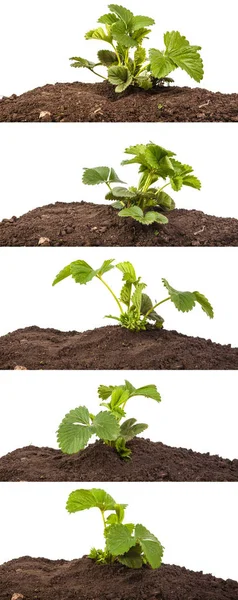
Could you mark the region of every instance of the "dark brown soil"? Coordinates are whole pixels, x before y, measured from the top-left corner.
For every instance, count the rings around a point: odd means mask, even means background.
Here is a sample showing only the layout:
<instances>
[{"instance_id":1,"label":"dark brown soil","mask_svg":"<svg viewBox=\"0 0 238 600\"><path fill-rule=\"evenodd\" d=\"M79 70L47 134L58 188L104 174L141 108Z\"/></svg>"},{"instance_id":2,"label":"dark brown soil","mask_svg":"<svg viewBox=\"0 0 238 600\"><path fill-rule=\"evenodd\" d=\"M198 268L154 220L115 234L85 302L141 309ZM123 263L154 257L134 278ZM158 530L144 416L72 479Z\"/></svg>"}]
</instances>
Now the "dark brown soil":
<instances>
[{"instance_id":1,"label":"dark brown soil","mask_svg":"<svg viewBox=\"0 0 238 600\"><path fill-rule=\"evenodd\" d=\"M238 369L238 348L233 348L229 345L221 345L205 339L186 336L175 331L161 330L150 330L139 332L132 332L119 326L108 326L86 331L81 333L76 331L66 332L53 329L45 329L34 326L12 332L0 338L0 369L5 370L14 369L19 366L34 370L61 370L88 369L97 370L104 369L108 370L115 369L132 370L149 369L161 370L165 369L182 370L186 369L193 370L199 369L204 370L212 369L227 370Z\"/></svg>"},{"instance_id":2,"label":"dark brown soil","mask_svg":"<svg viewBox=\"0 0 238 600\"><path fill-rule=\"evenodd\" d=\"M30 446L13 451L0 459L0 481L65 481L95 481L151 481L238 481L238 459L233 461L208 454L201 454L188 449L170 447L159 442L155 443L143 438L136 438L127 444L132 452L131 459L127 461L121 459L115 450L99 441L90 445L84 450L74 455L65 455L59 450L45 447L41 448Z\"/></svg>"},{"instance_id":3,"label":"dark brown soil","mask_svg":"<svg viewBox=\"0 0 238 600\"><path fill-rule=\"evenodd\" d=\"M7 562L0 567L0 600L10 600L13 594L22 594L25 600L238 600L238 582L231 580L224 580L199 572L194 572L178 566L163 564L159 569L153 570L145 566L140 570L129 569L119 564L109 565L98 565L86 557L73 561L59 560L55 561L42 558L24 557Z\"/></svg>"},{"instance_id":4,"label":"dark brown soil","mask_svg":"<svg viewBox=\"0 0 238 600\"><path fill-rule=\"evenodd\" d=\"M106 82L93 84L76 82L74 83L58 83L37 88L19 96L13 95L9 98L3 98L0 102L0 121L18 121L89 122L210 122L215 121L234 122L238 121L238 94L227 94L215 93L199 88L192 89L188 87L160 87L156 91L146 92L139 89L129 88L125 93L120 95L116 94L113 87Z\"/></svg>"},{"instance_id":5,"label":"dark brown soil","mask_svg":"<svg viewBox=\"0 0 238 600\"><path fill-rule=\"evenodd\" d=\"M194 210L174 210L168 215L169 223L165 225L144 226L131 219L123 219L118 216L117 211L109 206L82 202L78 203L60 203L52 204L35 209L18 218L4 219L0 224L0 246L124 246L238 246L238 219L216 217L207 215L202 212Z\"/></svg>"}]
</instances>

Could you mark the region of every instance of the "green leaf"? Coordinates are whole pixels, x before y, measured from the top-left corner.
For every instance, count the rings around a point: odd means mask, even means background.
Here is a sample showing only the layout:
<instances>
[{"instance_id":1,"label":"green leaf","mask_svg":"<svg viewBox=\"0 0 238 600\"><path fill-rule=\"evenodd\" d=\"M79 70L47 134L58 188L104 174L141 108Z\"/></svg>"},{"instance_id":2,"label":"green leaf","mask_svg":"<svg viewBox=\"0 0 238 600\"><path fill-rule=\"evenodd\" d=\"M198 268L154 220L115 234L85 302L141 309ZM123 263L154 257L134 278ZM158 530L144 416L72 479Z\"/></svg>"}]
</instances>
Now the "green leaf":
<instances>
[{"instance_id":1,"label":"green leaf","mask_svg":"<svg viewBox=\"0 0 238 600\"><path fill-rule=\"evenodd\" d=\"M87 68L91 70L92 69L97 66L98 66L97 63L95 63L81 57L72 57L68 60L75 61L74 63L70 65L71 67L80 68Z\"/></svg>"},{"instance_id":2,"label":"green leaf","mask_svg":"<svg viewBox=\"0 0 238 600\"><path fill-rule=\"evenodd\" d=\"M149 564L150 564L153 569L158 568L161 566L162 559L163 555L163 547L157 538L147 530L143 525L139 524L135 526L135 536L137 543L139 543Z\"/></svg>"},{"instance_id":3,"label":"green leaf","mask_svg":"<svg viewBox=\"0 0 238 600\"><path fill-rule=\"evenodd\" d=\"M192 175L188 175L184 177L183 178L183 185L184 185L200 190L201 188L201 184L200 180L196 177Z\"/></svg>"},{"instance_id":4,"label":"green leaf","mask_svg":"<svg viewBox=\"0 0 238 600\"><path fill-rule=\"evenodd\" d=\"M143 423L138 423L137 424L136 419L132 418L125 421L124 421L120 428L120 432L119 436L124 438L126 442L134 438L134 437L148 428L148 425Z\"/></svg>"},{"instance_id":5,"label":"green leaf","mask_svg":"<svg viewBox=\"0 0 238 600\"><path fill-rule=\"evenodd\" d=\"M145 396L145 397L153 399L160 403L161 399L161 396L157 389L157 387L153 384L136 389L134 389L131 395L131 397L136 396Z\"/></svg>"},{"instance_id":6,"label":"green leaf","mask_svg":"<svg viewBox=\"0 0 238 600\"><path fill-rule=\"evenodd\" d=\"M134 57L134 61L136 65L136 66L140 66L145 62L146 58L146 51L143 47L139 47L135 50Z\"/></svg>"},{"instance_id":7,"label":"green leaf","mask_svg":"<svg viewBox=\"0 0 238 600\"><path fill-rule=\"evenodd\" d=\"M144 315L153 307L153 304L149 296L148 295L143 293L142 295L141 310L141 314Z\"/></svg>"},{"instance_id":8,"label":"green leaf","mask_svg":"<svg viewBox=\"0 0 238 600\"><path fill-rule=\"evenodd\" d=\"M104 400L108 399L111 395L112 392L114 388L114 386L108 386L100 385L98 388L98 392L99 398Z\"/></svg>"},{"instance_id":9,"label":"green leaf","mask_svg":"<svg viewBox=\"0 0 238 600\"><path fill-rule=\"evenodd\" d=\"M84 184L89 185L97 185L101 183L124 183L119 178L116 173L114 169L107 167L97 167L95 168L85 168L84 171L82 180Z\"/></svg>"},{"instance_id":10,"label":"green leaf","mask_svg":"<svg viewBox=\"0 0 238 600\"><path fill-rule=\"evenodd\" d=\"M132 27L133 31L137 31L137 30L149 27L152 25L156 24L155 23L154 19L151 18L146 16L139 16L141 15L133 17L132 23Z\"/></svg>"},{"instance_id":11,"label":"green leaf","mask_svg":"<svg viewBox=\"0 0 238 600\"><path fill-rule=\"evenodd\" d=\"M125 385L124 387L129 391L130 395L134 392L135 388L128 380L125 380Z\"/></svg>"},{"instance_id":12,"label":"green leaf","mask_svg":"<svg viewBox=\"0 0 238 600\"><path fill-rule=\"evenodd\" d=\"M105 411L101 411L103 412L98 413L94 419L92 425L93 429L96 434L100 439L109 441L116 440L120 432L120 428L118 423L113 415Z\"/></svg>"},{"instance_id":13,"label":"green leaf","mask_svg":"<svg viewBox=\"0 0 238 600\"><path fill-rule=\"evenodd\" d=\"M106 541L107 546L107 550L114 556L122 555L128 551L131 547L135 545L135 541L126 526L122 524L116 524L112 525L108 531Z\"/></svg>"},{"instance_id":14,"label":"green leaf","mask_svg":"<svg viewBox=\"0 0 238 600\"><path fill-rule=\"evenodd\" d=\"M100 50L97 55L100 62L103 66L109 67L114 64L118 62L117 55L113 52L109 50Z\"/></svg>"},{"instance_id":15,"label":"green leaf","mask_svg":"<svg viewBox=\"0 0 238 600\"><path fill-rule=\"evenodd\" d=\"M130 549L128 552L118 558L119 562L124 565L130 568L137 569L141 568L143 564L142 556L141 555L141 548L139 544Z\"/></svg>"},{"instance_id":16,"label":"green leaf","mask_svg":"<svg viewBox=\"0 0 238 600\"><path fill-rule=\"evenodd\" d=\"M111 32L113 37L122 48L132 48L137 46L138 44L137 43L129 33L126 24L122 21L120 20L113 24L111 28Z\"/></svg>"},{"instance_id":17,"label":"green leaf","mask_svg":"<svg viewBox=\"0 0 238 600\"><path fill-rule=\"evenodd\" d=\"M127 282L126 282L122 288L120 295L120 300L127 306L129 306L131 298L131 288L132 284Z\"/></svg>"},{"instance_id":18,"label":"green leaf","mask_svg":"<svg viewBox=\"0 0 238 600\"><path fill-rule=\"evenodd\" d=\"M181 176L175 176L170 178L170 182L173 190L177 192L180 191L183 185L183 177Z\"/></svg>"},{"instance_id":19,"label":"green leaf","mask_svg":"<svg viewBox=\"0 0 238 600\"><path fill-rule=\"evenodd\" d=\"M131 262L125 261L127 262L122 262L117 264L116 266L123 274L123 280L128 282L130 283L134 283L138 280L137 279L134 267L133 266Z\"/></svg>"},{"instance_id":20,"label":"green leaf","mask_svg":"<svg viewBox=\"0 0 238 600\"><path fill-rule=\"evenodd\" d=\"M108 5L108 7L111 12L116 14L116 16L120 19L127 25L129 25L134 17L133 13L129 10L120 5L115 4L112 4Z\"/></svg>"},{"instance_id":21,"label":"green leaf","mask_svg":"<svg viewBox=\"0 0 238 600\"><path fill-rule=\"evenodd\" d=\"M214 316L214 312L212 307L208 300L205 296L201 294L197 291L196 290L193 294L196 300L201 306L203 311L211 318L215 317Z\"/></svg>"},{"instance_id":22,"label":"green leaf","mask_svg":"<svg viewBox=\"0 0 238 600\"><path fill-rule=\"evenodd\" d=\"M167 76L177 68L177 66L171 58L160 51L156 49L149 49L149 57L150 61L151 71L154 77L158 79L162 79Z\"/></svg>"},{"instance_id":23,"label":"green leaf","mask_svg":"<svg viewBox=\"0 0 238 600\"><path fill-rule=\"evenodd\" d=\"M86 407L81 406L71 411L65 416L60 425L57 432L57 439L60 449L65 453L70 454L78 453L81 449L85 448L90 438L93 434L93 431L91 427L89 412Z\"/></svg>"},{"instance_id":24,"label":"green leaf","mask_svg":"<svg viewBox=\"0 0 238 600\"><path fill-rule=\"evenodd\" d=\"M52 285L54 286L55 285L66 278L70 276L71 276L71 264L70 264L65 267L65 268L61 270L57 276L55 278Z\"/></svg>"},{"instance_id":25,"label":"green leaf","mask_svg":"<svg viewBox=\"0 0 238 600\"><path fill-rule=\"evenodd\" d=\"M93 279L97 274L97 273L89 264L82 260L79 260L72 263L71 264L71 274L76 283L85 284Z\"/></svg>"},{"instance_id":26,"label":"green leaf","mask_svg":"<svg viewBox=\"0 0 238 600\"><path fill-rule=\"evenodd\" d=\"M150 75L148 72L144 72L137 76L135 81L139 87L147 91L147 90L152 89L153 86Z\"/></svg>"},{"instance_id":27,"label":"green leaf","mask_svg":"<svg viewBox=\"0 0 238 600\"><path fill-rule=\"evenodd\" d=\"M135 307L139 314L140 314L141 305L142 293L142 292L144 288L145 290L146 284L142 283L138 283L132 296L132 303Z\"/></svg>"},{"instance_id":28,"label":"green leaf","mask_svg":"<svg viewBox=\"0 0 238 600\"><path fill-rule=\"evenodd\" d=\"M143 41L148 35L151 31L151 29L146 28L142 28L138 30L133 32L132 36L133 38L136 42L137 46L142 44Z\"/></svg>"},{"instance_id":29,"label":"green leaf","mask_svg":"<svg viewBox=\"0 0 238 600\"><path fill-rule=\"evenodd\" d=\"M181 35L178 31L166 32L164 36L164 41L166 48L166 56L170 58L176 65L186 71L195 81L200 82L203 78L204 73L203 66L203 62L199 53L199 50L201 50L201 46L191 46L186 37Z\"/></svg>"},{"instance_id":30,"label":"green leaf","mask_svg":"<svg viewBox=\"0 0 238 600\"><path fill-rule=\"evenodd\" d=\"M124 460L129 460L132 454L130 449L126 447L126 443L124 438L120 437L116 440L115 445L116 450L120 457L121 458Z\"/></svg>"},{"instance_id":31,"label":"green leaf","mask_svg":"<svg viewBox=\"0 0 238 600\"><path fill-rule=\"evenodd\" d=\"M73 491L69 496L66 506L68 512L72 513L92 508L98 508L103 511L110 510L114 510L115 502L113 498L108 494L104 490L96 488L90 489L81 489Z\"/></svg>"},{"instance_id":32,"label":"green leaf","mask_svg":"<svg viewBox=\"0 0 238 600\"><path fill-rule=\"evenodd\" d=\"M150 211L144 214L142 210L137 206L132 206L134 207L122 209L118 214L118 216L123 217L130 217L136 220L142 224L145 225L150 225L155 222L162 224L167 224L168 222L168 218L163 215L159 213L152 211Z\"/></svg>"},{"instance_id":33,"label":"green leaf","mask_svg":"<svg viewBox=\"0 0 238 600\"><path fill-rule=\"evenodd\" d=\"M148 316L148 319L154 321L156 327L160 329L163 327L164 320L154 309L153 312L152 310Z\"/></svg>"},{"instance_id":34,"label":"green leaf","mask_svg":"<svg viewBox=\"0 0 238 600\"><path fill-rule=\"evenodd\" d=\"M118 407L123 404L126 403L129 397L129 391L124 389L124 387L118 386L116 386L113 390L112 394L111 395L111 400L110 404L112 408Z\"/></svg>"},{"instance_id":35,"label":"green leaf","mask_svg":"<svg viewBox=\"0 0 238 600\"><path fill-rule=\"evenodd\" d=\"M189 312L190 311L194 308L195 304L195 298L193 293L189 292L183 292L176 290L171 286L170 285L167 280L163 279L161 280L168 291L171 300L179 311L185 312Z\"/></svg>"},{"instance_id":36,"label":"green leaf","mask_svg":"<svg viewBox=\"0 0 238 600\"><path fill-rule=\"evenodd\" d=\"M111 205L112 207L113 208L119 210L120 210L125 206L123 202L121 201L117 201L115 202Z\"/></svg>"},{"instance_id":37,"label":"green leaf","mask_svg":"<svg viewBox=\"0 0 238 600\"><path fill-rule=\"evenodd\" d=\"M174 209L175 207L175 203L171 196L169 195L165 192L164 191L160 191L159 194L156 195L158 205L164 208L169 211Z\"/></svg>"},{"instance_id":38,"label":"green leaf","mask_svg":"<svg viewBox=\"0 0 238 600\"><path fill-rule=\"evenodd\" d=\"M108 259L104 261L101 267L97 270L97 274L100 276L101 276L107 272L113 269L114 267L115 266L111 264L113 263L115 259Z\"/></svg>"},{"instance_id":39,"label":"green leaf","mask_svg":"<svg viewBox=\"0 0 238 600\"><path fill-rule=\"evenodd\" d=\"M116 16L112 14L108 13L103 15L98 19L98 23L100 23L111 26L114 23L118 20Z\"/></svg>"},{"instance_id":40,"label":"green leaf","mask_svg":"<svg viewBox=\"0 0 238 600\"><path fill-rule=\"evenodd\" d=\"M113 196L119 198L127 198L132 199L136 197L136 195L135 193L130 191L128 188L120 187L114 187L112 191Z\"/></svg>"},{"instance_id":41,"label":"green leaf","mask_svg":"<svg viewBox=\"0 0 238 600\"><path fill-rule=\"evenodd\" d=\"M133 77L132 75L126 67L120 66L114 66L109 68L108 73L108 78L109 82L116 86L115 90L118 94L119 93L123 91L131 84Z\"/></svg>"},{"instance_id":42,"label":"green leaf","mask_svg":"<svg viewBox=\"0 0 238 600\"><path fill-rule=\"evenodd\" d=\"M85 39L87 40L92 39L101 40L109 43L112 41L112 37L107 34L104 30L102 27L88 31L85 35Z\"/></svg>"}]
</instances>

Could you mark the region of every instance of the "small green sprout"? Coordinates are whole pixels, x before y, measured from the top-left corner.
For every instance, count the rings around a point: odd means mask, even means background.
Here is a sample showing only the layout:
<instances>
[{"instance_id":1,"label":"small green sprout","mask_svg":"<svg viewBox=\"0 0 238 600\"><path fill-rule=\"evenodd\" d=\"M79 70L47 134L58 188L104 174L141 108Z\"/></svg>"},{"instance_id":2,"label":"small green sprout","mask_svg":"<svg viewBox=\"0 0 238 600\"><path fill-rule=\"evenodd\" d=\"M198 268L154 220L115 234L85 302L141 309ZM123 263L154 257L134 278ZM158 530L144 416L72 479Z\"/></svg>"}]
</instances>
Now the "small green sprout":
<instances>
[{"instance_id":1,"label":"small green sprout","mask_svg":"<svg viewBox=\"0 0 238 600\"><path fill-rule=\"evenodd\" d=\"M71 454L77 453L86 447L90 438L95 435L105 443L115 449L122 459L129 459L131 456L131 451L125 444L137 435L147 429L148 425L144 423L138 423L134 417L121 422L126 415L125 408L128 400L134 397L141 396L153 399L160 403L161 397L155 385L149 385L136 389L127 379L123 385L117 386L110 386L100 385L98 389L98 396L102 401L100 405L107 409L100 412L96 415L91 414L85 406L81 406L69 412L64 418L59 427L57 434L57 440L60 448L64 453Z\"/></svg>"},{"instance_id":2,"label":"small green sprout","mask_svg":"<svg viewBox=\"0 0 238 600\"><path fill-rule=\"evenodd\" d=\"M104 261L101 267L95 270L89 264L82 260L78 260L71 263L61 270L54 280L52 286L71 276L75 282L81 285L86 284L95 278L101 282L107 289L114 299L119 310L119 316L107 315L105 317L118 321L122 327L126 328L132 331L139 331L148 329L153 324L154 328L163 328L164 319L156 312L156 308L166 302L171 301L178 310L184 312L189 312L195 307L196 303L200 304L203 311L211 318L214 316L213 309L207 298L199 292L178 291L171 286L166 279L162 279L163 284L168 293L167 297L154 304L148 295L144 293L144 289L148 286L137 277L133 264L129 262L123 262L113 265L114 259L110 259ZM117 268L122 274L123 285L120 294L119 299L102 276L114 268Z\"/></svg>"},{"instance_id":3,"label":"small green sprout","mask_svg":"<svg viewBox=\"0 0 238 600\"><path fill-rule=\"evenodd\" d=\"M175 208L175 203L172 197L168 193L164 191L170 185L174 192L179 192L183 186L188 186L198 190L201 190L201 183L198 178L194 176L192 167L182 163L175 159L175 153L155 144L151 142L145 145L139 144L125 149L125 153L134 156L132 158L122 161L122 165L138 164L140 177L137 187L112 187L114 184L123 183L116 173L114 169L107 167L85 168L83 176L83 183L87 185L98 185L104 183L109 190L105 197L106 200L113 201L112 207L119 210L118 216L123 217L132 218L144 225L151 225L152 223L167 224L168 220L167 216L157 211L169 212ZM160 180L162 183L156 188L155 183Z\"/></svg>"},{"instance_id":4,"label":"small green sprout","mask_svg":"<svg viewBox=\"0 0 238 600\"><path fill-rule=\"evenodd\" d=\"M141 524L123 523L125 514L126 504L117 504L113 498L102 489L94 488L90 489L82 489L76 490L70 493L66 506L67 512L72 513L93 508L98 508L101 513L103 523L105 543L104 551L93 548L88 557L99 564L112 564L118 562L127 567L135 569L139 569L144 565L148 565L154 569L158 569L161 565L164 548L156 537Z\"/></svg>"},{"instance_id":5,"label":"small green sprout","mask_svg":"<svg viewBox=\"0 0 238 600\"><path fill-rule=\"evenodd\" d=\"M177 31L165 32L164 37L164 47L162 51L153 48L149 50L148 55L143 45L143 41L148 38L151 28L155 23L154 19L147 16L135 16L128 8L111 3L108 7L110 12L97 19L100 26L87 32L85 36L86 40L95 40L104 42L112 48L99 50L95 63L81 57L75 56L70 59L72 62L71 66L77 68L86 68L91 72L105 80L109 81L115 88L116 93L121 93L130 86L140 87L146 91L161 85L173 83L173 79L168 76L179 67L198 83L204 78L203 62L199 52L202 47L190 45L187 39ZM94 70L101 66L107 69L107 77Z\"/></svg>"}]
</instances>

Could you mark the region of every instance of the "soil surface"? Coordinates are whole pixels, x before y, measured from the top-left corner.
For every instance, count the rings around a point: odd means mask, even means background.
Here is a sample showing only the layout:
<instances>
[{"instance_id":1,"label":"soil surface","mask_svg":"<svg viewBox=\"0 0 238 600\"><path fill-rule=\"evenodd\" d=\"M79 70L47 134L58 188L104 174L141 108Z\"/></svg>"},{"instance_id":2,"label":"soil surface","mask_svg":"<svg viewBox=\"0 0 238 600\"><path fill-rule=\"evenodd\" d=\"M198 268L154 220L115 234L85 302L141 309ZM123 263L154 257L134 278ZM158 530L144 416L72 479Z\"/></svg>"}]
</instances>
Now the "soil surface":
<instances>
[{"instance_id":1,"label":"soil surface","mask_svg":"<svg viewBox=\"0 0 238 600\"><path fill-rule=\"evenodd\" d=\"M150 330L138 332L132 332L119 326L107 326L83 332L72 331L66 332L53 329L45 329L33 326L12 332L0 338L0 369L4 370L15 369L19 367L35 370L63 370L86 369L97 370L104 369L108 370L115 369L132 370L149 369L161 370L165 369L182 370L210 369L229 370L238 369L238 348L233 348L229 345L221 345L205 339L186 336L175 331L161 330Z\"/></svg>"},{"instance_id":2,"label":"soil surface","mask_svg":"<svg viewBox=\"0 0 238 600\"><path fill-rule=\"evenodd\" d=\"M132 451L131 459L127 461L121 459L115 450L99 441L89 445L85 450L73 455L65 455L59 450L45 447L41 448L30 446L16 450L0 458L0 481L78 481L95 481L151 481L238 481L238 459L233 461L208 454L201 454L188 449L170 447L159 442L155 443L143 438L136 438L126 444Z\"/></svg>"},{"instance_id":3,"label":"soil surface","mask_svg":"<svg viewBox=\"0 0 238 600\"><path fill-rule=\"evenodd\" d=\"M59 560L55 561L42 558L24 557L7 562L0 566L0 600L10 600L14 594L22 594L23 600L238 600L238 582L231 580L223 580L201 572L194 572L178 566L162 564L160 568L153 570L145 566L141 570L129 569L120 564L108 565L97 565L90 559L86 557L73 561Z\"/></svg>"},{"instance_id":4,"label":"soil surface","mask_svg":"<svg viewBox=\"0 0 238 600\"><path fill-rule=\"evenodd\" d=\"M18 218L4 219L0 224L0 246L139 246L238 246L238 219L209 216L200 211L177 209L168 214L169 223L165 225L144 226L132 219L120 218L117 211L108 205L100 205L84 202L76 203L57 203L37 208Z\"/></svg>"},{"instance_id":5,"label":"soil surface","mask_svg":"<svg viewBox=\"0 0 238 600\"><path fill-rule=\"evenodd\" d=\"M230 94L214 93L201 88L177 87L160 87L155 90L145 92L143 89L129 88L122 94L115 94L114 87L106 82L93 84L76 82L74 83L58 83L37 88L19 96L13 95L8 98L4 97L0 102L0 121L27 121L42 122L46 121L61 122L208 122L216 121L233 122L238 122L238 94Z\"/></svg>"}]
</instances>

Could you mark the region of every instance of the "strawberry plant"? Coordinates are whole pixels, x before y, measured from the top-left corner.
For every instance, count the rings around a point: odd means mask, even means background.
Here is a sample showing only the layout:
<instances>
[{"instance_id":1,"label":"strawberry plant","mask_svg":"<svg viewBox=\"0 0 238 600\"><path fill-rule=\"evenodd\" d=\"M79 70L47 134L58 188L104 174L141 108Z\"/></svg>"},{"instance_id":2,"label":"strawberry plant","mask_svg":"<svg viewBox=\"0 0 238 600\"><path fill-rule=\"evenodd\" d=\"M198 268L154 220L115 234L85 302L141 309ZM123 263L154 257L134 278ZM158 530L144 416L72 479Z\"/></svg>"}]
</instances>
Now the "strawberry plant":
<instances>
[{"instance_id":1,"label":"strawberry plant","mask_svg":"<svg viewBox=\"0 0 238 600\"><path fill-rule=\"evenodd\" d=\"M198 83L204 78L203 62L199 52L202 47L190 45L187 39L177 31L169 31L164 34L164 48L160 50L153 48L149 50L148 55L143 45L144 40L148 38L151 28L155 23L154 19L146 16L136 16L128 9L116 4L110 4L108 7L110 12L101 16L98 20L100 26L87 32L85 36L86 40L95 40L104 42L110 45L111 49L103 49L98 52L96 62L93 62L78 56L71 58L71 66L77 68L86 68L103 79L108 81L114 86L117 93L123 92L127 87L131 85L148 90L164 83L171 84L173 80L169 75L179 67ZM107 67L107 77L94 70L100 67Z\"/></svg>"},{"instance_id":2,"label":"strawberry plant","mask_svg":"<svg viewBox=\"0 0 238 600\"><path fill-rule=\"evenodd\" d=\"M156 308L167 301L171 301L178 310L184 312L189 312L194 308L196 303L200 304L204 312L211 318L213 318L213 309L206 297L199 292L178 291L171 286L166 279L162 279L163 284L167 291L168 295L163 299L158 302L153 303L149 296L143 292L147 286L137 276L133 265L129 262L123 262L113 265L114 259L104 260L101 268L95 269L83 260L78 260L71 263L58 273L53 282L53 286L70 276L78 283L82 285L86 284L95 278L101 282L107 289L114 299L119 310L119 316L106 315L106 318L116 319L121 326L134 331L146 330L152 323L155 328L163 328L164 319L156 312ZM103 276L113 268L117 268L122 274L123 285L118 298L105 280Z\"/></svg>"},{"instance_id":3,"label":"strawberry plant","mask_svg":"<svg viewBox=\"0 0 238 600\"><path fill-rule=\"evenodd\" d=\"M113 184L124 183L117 175L114 169L107 167L100 167L84 169L83 179L83 183L87 185L96 185L104 183L109 190L105 197L106 200L114 201L112 205L115 209L119 209L119 217L130 217L138 221L144 225L149 225L155 222L160 224L164 224L168 223L168 218L157 210L160 209L164 212L172 211L175 207L175 203L169 194L164 191L170 185L175 192L181 191L182 186L188 186L200 190L201 188L201 183L198 178L193 175L193 169L190 165L183 164L174 158L175 153L165 149L151 142L145 145L141 144L127 148L124 153L134 156L133 158L122 161L122 165L138 164L139 168L140 178L137 187L112 187ZM153 186L158 180L162 180L163 184L158 187Z\"/></svg>"},{"instance_id":4,"label":"strawberry plant","mask_svg":"<svg viewBox=\"0 0 238 600\"><path fill-rule=\"evenodd\" d=\"M69 412L64 418L59 427L57 434L57 441L62 452L69 454L74 454L85 448L92 435L96 435L100 439L106 444L116 449L121 458L125 459L129 459L131 455L131 450L127 448L126 443L140 433L147 429L148 425L143 423L137 423L136 419L132 418L126 420L121 423L122 419L126 416L125 408L129 399L138 396L143 396L147 398L151 398L160 403L161 397L155 385L149 385L136 389L130 382L126 380L124 385L118 386L110 386L100 385L98 389L99 397L102 401L100 405L107 409L100 412L96 415L91 414L85 406L81 406Z\"/></svg>"},{"instance_id":5,"label":"strawberry plant","mask_svg":"<svg viewBox=\"0 0 238 600\"><path fill-rule=\"evenodd\" d=\"M71 514L76 512L93 508L98 508L101 513L103 523L105 543L104 550L92 549L88 557L100 564L112 564L118 562L130 568L138 569L145 565L149 565L154 569L161 567L164 548L156 537L141 524L123 523L125 514L126 504L117 504L113 498L102 489L93 488L91 489L81 489L71 492L68 498L66 506L67 511Z\"/></svg>"}]
</instances>

